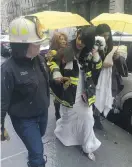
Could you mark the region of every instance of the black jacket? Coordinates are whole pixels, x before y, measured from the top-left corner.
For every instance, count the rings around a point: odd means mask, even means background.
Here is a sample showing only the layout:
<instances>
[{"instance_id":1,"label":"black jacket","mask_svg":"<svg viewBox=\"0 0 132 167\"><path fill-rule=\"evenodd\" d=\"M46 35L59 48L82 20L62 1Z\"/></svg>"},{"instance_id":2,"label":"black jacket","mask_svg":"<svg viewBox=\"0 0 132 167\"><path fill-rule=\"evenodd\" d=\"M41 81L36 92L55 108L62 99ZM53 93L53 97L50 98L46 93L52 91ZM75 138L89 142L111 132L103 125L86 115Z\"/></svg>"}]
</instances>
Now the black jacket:
<instances>
[{"instance_id":1,"label":"black jacket","mask_svg":"<svg viewBox=\"0 0 132 167\"><path fill-rule=\"evenodd\" d=\"M128 68L128 70L131 74L132 72L132 46L128 51L127 60L126 60Z\"/></svg>"},{"instance_id":2,"label":"black jacket","mask_svg":"<svg viewBox=\"0 0 132 167\"><path fill-rule=\"evenodd\" d=\"M112 68L112 93L113 97L116 97L117 95L118 94L123 90L124 86L123 82L122 77L128 77L128 71L126 61L124 57L120 56L119 58L114 60L114 62L113 60L114 64Z\"/></svg>"},{"instance_id":3,"label":"black jacket","mask_svg":"<svg viewBox=\"0 0 132 167\"><path fill-rule=\"evenodd\" d=\"M12 53L12 57L7 60L1 67L1 120L3 124L4 120L7 111L9 115L10 115L22 118L28 118L32 117L39 116L49 107L49 85L48 76L46 70L46 65L43 58L38 56L33 59L32 60L22 56L22 55L27 52L23 52L23 50L18 47L20 49L18 53L20 53L20 56L17 52Z\"/></svg>"}]
</instances>

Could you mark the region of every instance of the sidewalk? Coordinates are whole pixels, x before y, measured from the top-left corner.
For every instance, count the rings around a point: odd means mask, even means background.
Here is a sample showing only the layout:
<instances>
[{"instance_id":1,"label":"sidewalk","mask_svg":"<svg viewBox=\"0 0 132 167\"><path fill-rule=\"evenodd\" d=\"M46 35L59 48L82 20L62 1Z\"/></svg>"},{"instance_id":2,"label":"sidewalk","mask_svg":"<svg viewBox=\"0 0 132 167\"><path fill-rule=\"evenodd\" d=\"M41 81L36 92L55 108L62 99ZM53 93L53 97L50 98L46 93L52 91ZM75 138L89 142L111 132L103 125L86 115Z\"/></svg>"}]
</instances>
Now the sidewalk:
<instances>
[{"instance_id":1,"label":"sidewalk","mask_svg":"<svg viewBox=\"0 0 132 167\"><path fill-rule=\"evenodd\" d=\"M47 131L44 140L45 155L46 154L48 158L48 163L47 161L46 167L101 167L132 167L132 136L130 135L126 132L114 125L113 125L107 121L104 121L104 125L106 132L96 132L96 134L102 143L102 145L98 151L96 153L96 162L93 162L83 155L79 148L80 147L64 147L55 137L53 132L55 127L55 121L54 108L52 102L49 111L49 121ZM11 139L10 141L3 142L1 147L2 151L1 150L2 155L1 158L2 163L2 167L27 167L26 163L27 161L27 152L23 144L20 140L18 136L16 134L13 129L9 118L7 118L6 125L8 131L10 135Z\"/></svg>"}]
</instances>

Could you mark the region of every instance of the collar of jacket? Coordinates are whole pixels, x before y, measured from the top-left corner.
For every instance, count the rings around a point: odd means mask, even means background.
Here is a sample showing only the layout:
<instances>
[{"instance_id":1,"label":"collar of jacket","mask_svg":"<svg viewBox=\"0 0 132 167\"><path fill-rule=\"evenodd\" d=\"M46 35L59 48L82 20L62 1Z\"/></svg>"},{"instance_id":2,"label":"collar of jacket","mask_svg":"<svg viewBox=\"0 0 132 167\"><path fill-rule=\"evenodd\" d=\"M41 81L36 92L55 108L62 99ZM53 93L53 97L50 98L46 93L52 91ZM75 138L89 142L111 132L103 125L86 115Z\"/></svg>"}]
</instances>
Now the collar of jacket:
<instances>
[{"instance_id":1,"label":"collar of jacket","mask_svg":"<svg viewBox=\"0 0 132 167\"><path fill-rule=\"evenodd\" d=\"M14 61L19 65L24 66L32 66L34 64L37 57L37 56L31 59L31 58L24 57L22 58L18 58L18 59L13 57Z\"/></svg>"}]
</instances>

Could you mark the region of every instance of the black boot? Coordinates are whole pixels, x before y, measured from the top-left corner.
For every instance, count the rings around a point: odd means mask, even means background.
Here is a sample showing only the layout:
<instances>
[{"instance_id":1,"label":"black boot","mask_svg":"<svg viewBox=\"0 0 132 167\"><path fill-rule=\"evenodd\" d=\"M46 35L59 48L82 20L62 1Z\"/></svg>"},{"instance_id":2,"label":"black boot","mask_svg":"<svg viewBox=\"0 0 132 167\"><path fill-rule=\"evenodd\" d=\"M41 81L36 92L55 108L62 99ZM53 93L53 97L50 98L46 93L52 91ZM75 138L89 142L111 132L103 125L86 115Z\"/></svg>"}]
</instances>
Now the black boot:
<instances>
[{"instance_id":1,"label":"black boot","mask_svg":"<svg viewBox=\"0 0 132 167\"><path fill-rule=\"evenodd\" d=\"M54 102L55 110L56 121L61 118L60 114L59 110L60 112L60 103L56 102Z\"/></svg>"},{"instance_id":2,"label":"black boot","mask_svg":"<svg viewBox=\"0 0 132 167\"><path fill-rule=\"evenodd\" d=\"M94 129L103 130L104 128L101 122L100 117L101 116L94 116L95 124L94 125Z\"/></svg>"}]
</instances>

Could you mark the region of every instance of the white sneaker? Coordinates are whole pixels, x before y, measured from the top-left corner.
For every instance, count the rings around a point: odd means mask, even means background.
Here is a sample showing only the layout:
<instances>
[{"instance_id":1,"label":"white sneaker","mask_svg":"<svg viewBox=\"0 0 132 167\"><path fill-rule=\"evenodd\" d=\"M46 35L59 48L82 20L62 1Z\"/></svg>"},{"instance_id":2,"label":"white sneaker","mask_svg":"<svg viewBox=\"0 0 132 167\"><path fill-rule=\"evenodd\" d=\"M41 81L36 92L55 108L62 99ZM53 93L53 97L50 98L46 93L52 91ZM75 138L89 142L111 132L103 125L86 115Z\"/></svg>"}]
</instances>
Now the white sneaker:
<instances>
[{"instance_id":1,"label":"white sneaker","mask_svg":"<svg viewBox=\"0 0 132 167\"><path fill-rule=\"evenodd\" d=\"M89 159L93 161L95 161L95 157L94 153L89 153L88 156Z\"/></svg>"}]
</instances>

